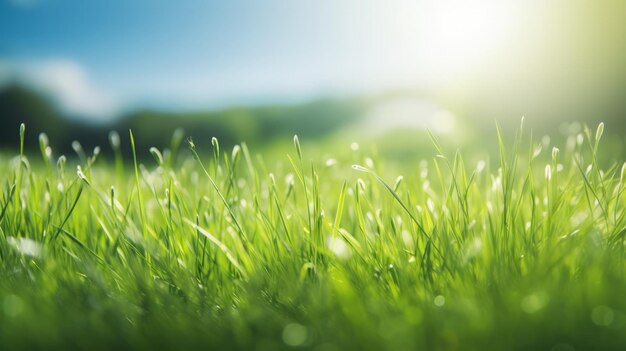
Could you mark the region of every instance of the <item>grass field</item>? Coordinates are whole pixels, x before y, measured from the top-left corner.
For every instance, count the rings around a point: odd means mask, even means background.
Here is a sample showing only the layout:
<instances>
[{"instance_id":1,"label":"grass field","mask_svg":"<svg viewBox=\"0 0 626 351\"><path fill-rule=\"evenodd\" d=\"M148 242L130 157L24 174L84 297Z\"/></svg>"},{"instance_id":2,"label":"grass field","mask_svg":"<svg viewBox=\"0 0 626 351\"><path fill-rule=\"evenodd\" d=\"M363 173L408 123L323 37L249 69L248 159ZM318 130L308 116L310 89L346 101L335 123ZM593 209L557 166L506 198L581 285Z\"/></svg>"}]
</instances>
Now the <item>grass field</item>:
<instances>
[{"instance_id":1,"label":"grass field","mask_svg":"<svg viewBox=\"0 0 626 351\"><path fill-rule=\"evenodd\" d=\"M151 149L154 159L124 163L119 151L120 135L110 136L115 159L105 160L75 144L76 157L52 157L45 136L40 137L41 155L5 155L0 164L0 350L38 349L89 350L133 349L358 350L626 350L625 171L622 159L613 159L601 141L604 125L595 129L573 134L561 146L535 140L522 125L514 139L494 132L501 156L476 162L464 162L463 154L444 150L433 135L432 158L400 163L389 162L349 143L329 157L301 146L298 140L278 158L265 158L243 144L225 151L213 140L213 150L200 150L177 134L168 150ZM121 139L132 142L132 134Z\"/></svg>"}]
</instances>

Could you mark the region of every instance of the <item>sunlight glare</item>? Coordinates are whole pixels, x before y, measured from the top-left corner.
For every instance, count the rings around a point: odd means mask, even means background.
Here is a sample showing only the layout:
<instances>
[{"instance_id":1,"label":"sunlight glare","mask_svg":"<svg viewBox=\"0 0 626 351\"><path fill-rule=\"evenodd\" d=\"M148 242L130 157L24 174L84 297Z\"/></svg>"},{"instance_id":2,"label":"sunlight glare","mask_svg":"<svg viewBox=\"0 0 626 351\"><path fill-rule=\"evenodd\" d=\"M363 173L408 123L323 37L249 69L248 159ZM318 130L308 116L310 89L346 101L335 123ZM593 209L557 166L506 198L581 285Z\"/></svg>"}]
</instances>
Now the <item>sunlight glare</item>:
<instances>
[{"instance_id":1,"label":"sunlight glare","mask_svg":"<svg viewBox=\"0 0 626 351\"><path fill-rule=\"evenodd\" d=\"M519 2L509 1L498 2L486 0L467 2L449 0L420 2L404 2L399 6L390 11L388 22L388 54L386 66L393 67L397 80L417 80L438 84L443 84L461 74L467 74L492 62L495 56L505 50L516 33L523 16L523 12Z\"/></svg>"}]
</instances>

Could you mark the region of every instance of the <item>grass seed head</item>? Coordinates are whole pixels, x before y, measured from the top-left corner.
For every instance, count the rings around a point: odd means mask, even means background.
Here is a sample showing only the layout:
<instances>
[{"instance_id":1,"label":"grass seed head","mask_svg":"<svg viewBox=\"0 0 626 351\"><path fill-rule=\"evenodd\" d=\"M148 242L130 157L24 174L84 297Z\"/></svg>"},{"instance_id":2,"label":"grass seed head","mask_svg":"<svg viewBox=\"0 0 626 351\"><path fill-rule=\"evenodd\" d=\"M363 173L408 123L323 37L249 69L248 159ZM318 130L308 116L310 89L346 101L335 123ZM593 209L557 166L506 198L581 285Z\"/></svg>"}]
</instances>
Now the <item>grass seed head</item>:
<instances>
[{"instance_id":1,"label":"grass seed head","mask_svg":"<svg viewBox=\"0 0 626 351\"><path fill-rule=\"evenodd\" d=\"M149 150L152 155L159 166L162 166L164 163L164 159L160 151L155 147L151 147Z\"/></svg>"},{"instance_id":2,"label":"grass seed head","mask_svg":"<svg viewBox=\"0 0 626 351\"><path fill-rule=\"evenodd\" d=\"M598 126L596 131L595 138L596 143L598 143L600 140L603 134L604 130L604 124L602 121Z\"/></svg>"},{"instance_id":3,"label":"grass seed head","mask_svg":"<svg viewBox=\"0 0 626 351\"><path fill-rule=\"evenodd\" d=\"M370 171L370 170L360 165L356 164L354 164L353 166L352 164L352 169L356 170L357 171L369 173Z\"/></svg>"},{"instance_id":4,"label":"grass seed head","mask_svg":"<svg viewBox=\"0 0 626 351\"><path fill-rule=\"evenodd\" d=\"M302 152L301 147L298 136L296 135L294 135L293 140L294 146L295 148L299 159L302 160Z\"/></svg>"},{"instance_id":5,"label":"grass seed head","mask_svg":"<svg viewBox=\"0 0 626 351\"><path fill-rule=\"evenodd\" d=\"M121 144L120 137L120 136L117 131L111 131L109 134L109 140L111 147L115 150L119 150Z\"/></svg>"},{"instance_id":6,"label":"grass seed head","mask_svg":"<svg viewBox=\"0 0 626 351\"><path fill-rule=\"evenodd\" d=\"M548 181L550 181L552 178L552 168L550 164L546 165L544 172L545 179Z\"/></svg>"}]
</instances>

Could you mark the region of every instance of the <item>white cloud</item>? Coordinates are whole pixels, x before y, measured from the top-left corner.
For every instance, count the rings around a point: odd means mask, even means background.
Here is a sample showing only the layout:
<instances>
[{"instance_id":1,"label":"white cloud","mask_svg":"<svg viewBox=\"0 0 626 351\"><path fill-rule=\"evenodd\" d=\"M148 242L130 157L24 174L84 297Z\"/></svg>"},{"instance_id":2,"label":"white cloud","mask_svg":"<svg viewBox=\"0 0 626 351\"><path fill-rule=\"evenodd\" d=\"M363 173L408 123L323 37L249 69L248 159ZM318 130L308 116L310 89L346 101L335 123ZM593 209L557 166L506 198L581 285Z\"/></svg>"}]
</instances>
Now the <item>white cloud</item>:
<instances>
[{"instance_id":1,"label":"white cloud","mask_svg":"<svg viewBox=\"0 0 626 351\"><path fill-rule=\"evenodd\" d=\"M60 110L71 117L76 117L96 122L106 121L116 116L119 111L119 104L111 95L96 86L89 78L86 69L75 61L67 60L21 61L17 62L5 60L0 60L0 87L15 83L22 84L47 96L57 105Z\"/></svg>"},{"instance_id":2,"label":"white cloud","mask_svg":"<svg viewBox=\"0 0 626 351\"><path fill-rule=\"evenodd\" d=\"M31 9L39 5L40 1L38 0L9 0L10 3L14 6L18 8L25 9Z\"/></svg>"}]
</instances>

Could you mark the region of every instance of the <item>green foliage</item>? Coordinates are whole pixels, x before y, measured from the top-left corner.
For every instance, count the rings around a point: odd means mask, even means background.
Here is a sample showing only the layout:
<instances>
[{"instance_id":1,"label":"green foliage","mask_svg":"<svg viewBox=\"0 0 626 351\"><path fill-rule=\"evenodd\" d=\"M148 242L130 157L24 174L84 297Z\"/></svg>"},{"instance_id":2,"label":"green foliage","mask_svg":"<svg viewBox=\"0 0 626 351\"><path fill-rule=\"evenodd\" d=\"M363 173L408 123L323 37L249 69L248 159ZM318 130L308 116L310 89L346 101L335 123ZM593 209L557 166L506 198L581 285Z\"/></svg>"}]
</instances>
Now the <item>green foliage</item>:
<instances>
[{"instance_id":1,"label":"green foliage","mask_svg":"<svg viewBox=\"0 0 626 351\"><path fill-rule=\"evenodd\" d=\"M120 160L119 135L112 133L109 140L117 159L110 165L98 158L99 150L88 156L78 143L79 160L51 159L47 138L40 138L43 161L29 160L28 155L1 159L0 236L0 349L237 349L390 350L413 349L442 350L536 350L625 349L626 343L625 256L626 221L623 160L596 161L609 151L602 146L603 125L592 135L573 134L565 146L538 143L521 126L512 143L498 130L499 160L484 159L470 166L460 152L450 153L433 134L434 158L397 163L368 155L357 147L337 149L329 160L313 155L297 136L287 156L272 160L250 153L246 144L237 144L230 152L212 138L212 154L188 139L192 157L177 157L183 135L176 131L168 149L150 149L155 161L143 165L134 153L135 139L130 133L134 164L126 169ZM67 162L76 162L76 172L67 171Z\"/></svg>"}]
</instances>

